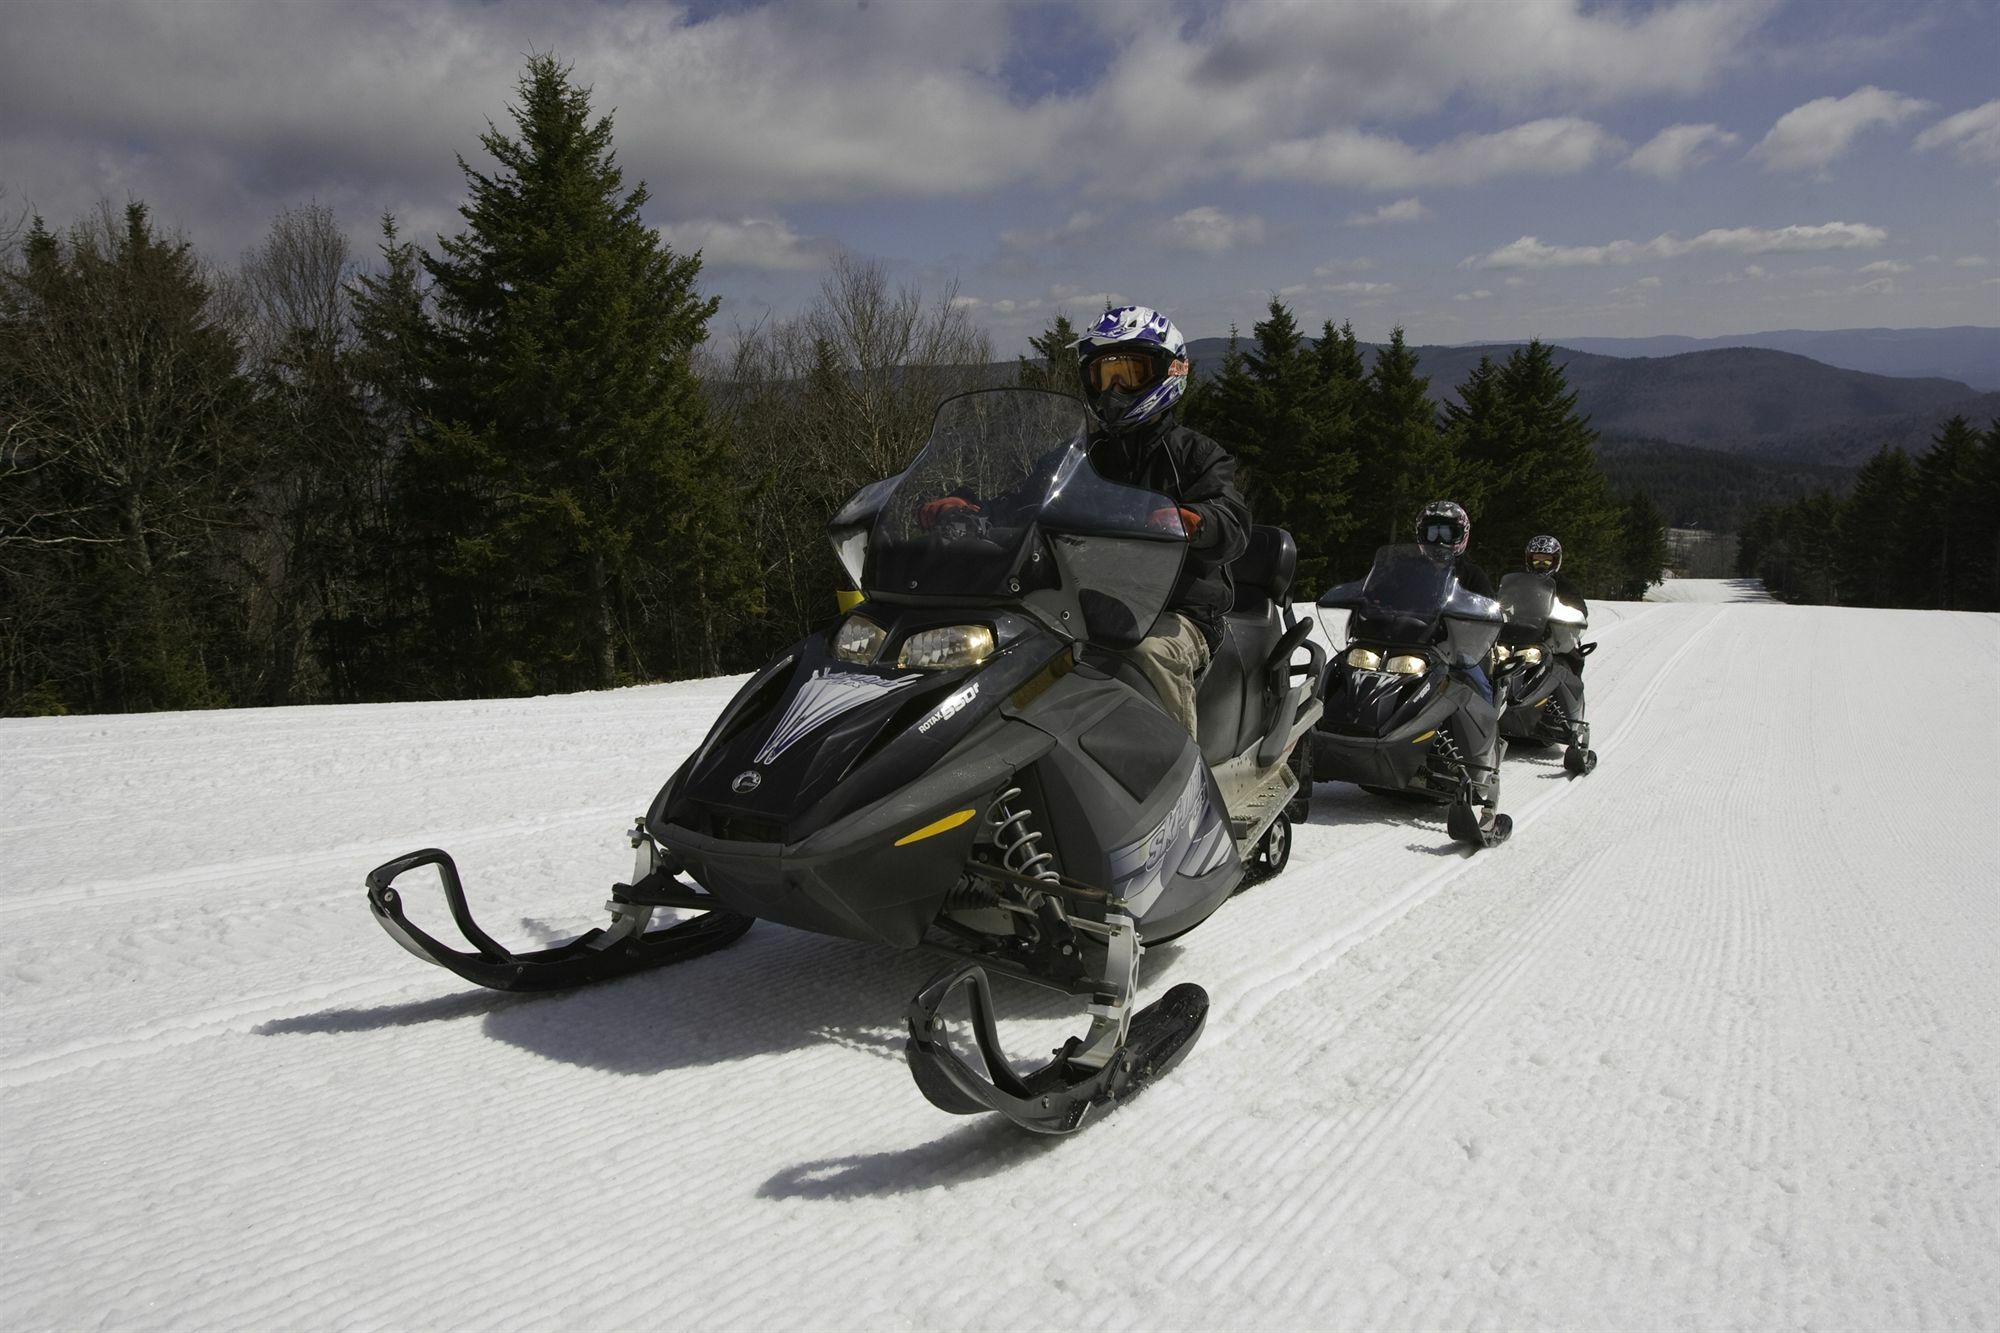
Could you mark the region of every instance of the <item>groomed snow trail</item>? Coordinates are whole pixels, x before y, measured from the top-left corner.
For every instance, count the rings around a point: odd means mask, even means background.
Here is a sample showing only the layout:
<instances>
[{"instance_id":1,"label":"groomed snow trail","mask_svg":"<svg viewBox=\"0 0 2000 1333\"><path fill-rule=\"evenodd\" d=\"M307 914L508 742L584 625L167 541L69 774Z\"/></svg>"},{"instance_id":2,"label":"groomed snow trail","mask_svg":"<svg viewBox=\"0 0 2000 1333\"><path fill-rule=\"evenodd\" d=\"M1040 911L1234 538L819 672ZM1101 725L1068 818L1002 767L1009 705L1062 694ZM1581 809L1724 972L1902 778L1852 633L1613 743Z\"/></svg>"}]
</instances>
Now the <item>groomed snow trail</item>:
<instances>
[{"instance_id":1,"label":"groomed snow trail","mask_svg":"<svg viewBox=\"0 0 2000 1333\"><path fill-rule=\"evenodd\" d=\"M940 961L759 925L734 948L680 967L554 998L483 993L401 952L368 918L360 876L388 855L430 844L456 853L481 919L515 946L558 940L598 921L606 885L630 866L618 836L734 690L730 680L521 701L1 721L0 1317L9 1327L1385 1327L1992 1328L2000 1323L2000 840L2000 617L1754 605L1736 584L1668 584L1661 603L1596 605L1588 683L1600 768L1568 782L1555 751L1515 751L1502 780L1515 838L1475 856L1451 848L1439 814L1323 783L1289 869L1145 960L1147 994L1193 979L1214 997L1208 1033L1176 1073L1103 1123L1060 1143L931 1110L901 1060L903 1005ZM1077 1027L1074 1005L1007 983L1008 1040L1025 1061ZM412 915L441 922L442 904L414 894Z\"/></svg>"}]
</instances>

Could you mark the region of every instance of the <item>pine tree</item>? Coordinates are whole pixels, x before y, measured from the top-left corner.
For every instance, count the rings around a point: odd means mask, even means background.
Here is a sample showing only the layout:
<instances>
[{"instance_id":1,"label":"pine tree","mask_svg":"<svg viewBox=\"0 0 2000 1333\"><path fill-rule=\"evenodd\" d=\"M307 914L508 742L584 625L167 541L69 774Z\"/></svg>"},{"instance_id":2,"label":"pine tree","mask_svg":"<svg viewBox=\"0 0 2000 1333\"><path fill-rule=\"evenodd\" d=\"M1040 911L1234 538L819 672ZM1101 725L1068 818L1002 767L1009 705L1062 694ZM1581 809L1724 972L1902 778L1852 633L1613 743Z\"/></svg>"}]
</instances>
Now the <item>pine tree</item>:
<instances>
[{"instance_id":1,"label":"pine tree","mask_svg":"<svg viewBox=\"0 0 2000 1333\"><path fill-rule=\"evenodd\" d=\"M1377 545L1410 540L1416 517L1427 502L1449 497L1459 476L1451 441L1438 429L1437 414L1429 398L1429 378L1418 373L1418 357L1406 346L1402 328L1396 327L1389 343L1379 349L1361 398L1356 446L1357 462L1355 485L1359 501L1356 530L1335 570L1337 577L1357 577L1368 568Z\"/></svg>"},{"instance_id":2,"label":"pine tree","mask_svg":"<svg viewBox=\"0 0 2000 1333\"><path fill-rule=\"evenodd\" d=\"M1017 384L1021 387L1051 391L1075 397L1083 396L1075 348L1078 335L1066 316L1059 313L1043 335L1029 339L1036 356L1018 358Z\"/></svg>"},{"instance_id":3,"label":"pine tree","mask_svg":"<svg viewBox=\"0 0 2000 1333\"><path fill-rule=\"evenodd\" d=\"M1252 347L1240 348L1233 335L1221 372L1206 384L1188 411L1190 424L1215 438L1237 458L1237 481L1258 523L1283 527L1292 534L1299 553L1297 582L1302 589L1322 586L1336 550L1351 532L1349 484L1353 469L1350 447L1354 404L1351 384L1324 378L1322 358L1300 332L1288 307L1273 299L1266 319L1254 325Z\"/></svg>"},{"instance_id":4,"label":"pine tree","mask_svg":"<svg viewBox=\"0 0 2000 1333\"><path fill-rule=\"evenodd\" d=\"M1576 409L1577 398L1549 347L1536 340L1510 354L1506 362L1468 390L1488 420L1475 428L1467 416L1467 463L1480 471L1481 508L1474 517L1473 551L1490 570L1517 566L1528 538L1543 532L1556 536L1564 546L1564 570L1589 593L1609 592L1625 581L1627 566L1623 540L1624 512L1612 497L1594 451L1596 434Z\"/></svg>"},{"instance_id":5,"label":"pine tree","mask_svg":"<svg viewBox=\"0 0 2000 1333\"><path fill-rule=\"evenodd\" d=\"M1632 491L1625 500L1622 513L1621 552L1622 576L1614 591L1621 600L1641 600L1649 588L1660 582L1669 557L1664 520L1657 506L1644 492Z\"/></svg>"},{"instance_id":6,"label":"pine tree","mask_svg":"<svg viewBox=\"0 0 2000 1333\"><path fill-rule=\"evenodd\" d=\"M1884 447L1862 466L1838 520L1836 539L1836 591L1841 604L1869 607L1899 606L1897 573L1901 562L1901 526L1915 472L1901 449Z\"/></svg>"},{"instance_id":7,"label":"pine tree","mask_svg":"<svg viewBox=\"0 0 2000 1333\"><path fill-rule=\"evenodd\" d=\"M643 183L627 191L612 151L610 118L590 119L589 95L552 56L534 56L520 82L514 139L491 127L480 142L500 167L490 175L459 161L470 188L464 230L423 261L437 297L412 482L425 487L423 523L449 545L432 598L440 648L466 664L458 688L517 691L606 686L650 674L715 669L729 616L744 613L747 582L730 496L715 493L729 469L707 426L705 404L689 363L718 304L696 294L700 256L674 254L639 217L649 195Z\"/></svg>"},{"instance_id":8,"label":"pine tree","mask_svg":"<svg viewBox=\"0 0 2000 1333\"><path fill-rule=\"evenodd\" d=\"M1995 516L1975 513L1969 508L1978 490L1979 436L1966 418L1958 414L1939 426L1932 447L1918 459L1903 510L1901 529L1901 594L1910 606L1951 610L1964 609L1981 600L1981 561Z\"/></svg>"}]
</instances>

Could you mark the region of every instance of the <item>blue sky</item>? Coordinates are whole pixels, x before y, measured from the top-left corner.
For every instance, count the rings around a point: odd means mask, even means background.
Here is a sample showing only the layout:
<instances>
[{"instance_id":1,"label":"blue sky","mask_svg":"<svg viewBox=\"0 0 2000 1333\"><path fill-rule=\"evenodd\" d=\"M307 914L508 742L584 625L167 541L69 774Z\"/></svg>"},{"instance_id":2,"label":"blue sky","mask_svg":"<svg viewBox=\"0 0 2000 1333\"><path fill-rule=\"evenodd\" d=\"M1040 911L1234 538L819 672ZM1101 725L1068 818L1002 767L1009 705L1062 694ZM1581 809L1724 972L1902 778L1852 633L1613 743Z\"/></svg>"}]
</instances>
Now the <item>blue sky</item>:
<instances>
[{"instance_id":1,"label":"blue sky","mask_svg":"<svg viewBox=\"0 0 2000 1333\"><path fill-rule=\"evenodd\" d=\"M287 205L328 203L363 249L385 210L421 239L454 228L463 189L453 154L473 158L487 118L503 123L525 51L555 51L613 116L621 165L655 192L647 217L678 248L704 250L706 289L725 302L716 333L797 312L843 249L885 261L900 280L956 295L1005 357L1062 310L1077 319L1115 298L1166 308L1190 338L1249 328L1276 292L1307 322L1350 319L1365 339L1402 324L1414 342L2000 322L2000 7L1983 0L1743 0L1600 4L1569 0L1435 0L1397 5L1243 0L988 4L965 0L669 5L270 0L11 0L0 62L0 207L69 222L101 199L143 198L210 256L231 263Z\"/></svg>"}]
</instances>

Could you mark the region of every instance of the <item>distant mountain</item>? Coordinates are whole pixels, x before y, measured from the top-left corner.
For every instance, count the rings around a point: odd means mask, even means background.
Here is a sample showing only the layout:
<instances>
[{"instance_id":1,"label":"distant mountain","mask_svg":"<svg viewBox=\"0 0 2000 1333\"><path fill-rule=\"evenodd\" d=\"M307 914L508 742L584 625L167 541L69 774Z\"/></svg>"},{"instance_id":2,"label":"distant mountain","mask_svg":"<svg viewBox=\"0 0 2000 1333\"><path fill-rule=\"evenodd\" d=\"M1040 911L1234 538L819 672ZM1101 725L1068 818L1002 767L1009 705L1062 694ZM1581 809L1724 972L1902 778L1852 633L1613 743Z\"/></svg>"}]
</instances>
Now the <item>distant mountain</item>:
<instances>
[{"instance_id":1,"label":"distant mountain","mask_svg":"<svg viewBox=\"0 0 2000 1333\"><path fill-rule=\"evenodd\" d=\"M1959 380L1978 390L2000 390L2000 328L1958 326L1949 328L1809 330L1785 330L1707 338L1664 336L1640 338L1572 338L1551 340L1574 350L1616 357L1662 357L1695 351L1745 347L1791 352L1837 367L1888 376L1937 377Z\"/></svg>"},{"instance_id":2,"label":"distant mountain","mask_svg":"<svg viewBox=\"0 0 2000 1333\"><path fill-rule=\"evenodd\" d=\"M1733 454L1842 466L1855 466L1887 442L1924 447L1938 423L1959 412L1982 425L1995 415L1995 398L1954 379L1887 376L1834 367L1798 354L1750 347L1698 351L1659 357L1613 357L1559 346L1557 358L1592 425L1607 439L1647 439ZM1499 362L1519 344L1416 347L1419 372L1430 377L1433 400L1445 402L1484 354ZM1228 340L1203 338L1189 345L1199 373L1213 373L1220 366Z\"/></svg>"}]
</instances>

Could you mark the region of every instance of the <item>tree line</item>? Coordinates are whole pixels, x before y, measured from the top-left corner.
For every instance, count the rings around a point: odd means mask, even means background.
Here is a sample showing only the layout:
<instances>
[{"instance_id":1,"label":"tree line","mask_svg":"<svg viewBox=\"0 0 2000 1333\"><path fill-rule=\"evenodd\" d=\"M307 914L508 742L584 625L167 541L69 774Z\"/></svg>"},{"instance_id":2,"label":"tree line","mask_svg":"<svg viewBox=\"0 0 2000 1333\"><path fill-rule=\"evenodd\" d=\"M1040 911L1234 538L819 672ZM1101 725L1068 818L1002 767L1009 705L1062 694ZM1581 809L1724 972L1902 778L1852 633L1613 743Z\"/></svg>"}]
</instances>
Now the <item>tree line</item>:
<instances>
[{"instance_id":1,"label":"tree line","mask_svg":"<svg viewBox=\"0 0 2000 1333\"><path fill-rule=\"evenodd\" d=\"M364 264L324 206L289 209L233 270L208 263L137 201L56 230L34 216L0 243L0 711L10 714L473 697L584 689L745 668L827 616L839 573L822 535L826 518L861 484L904 468L925 439L933 406L948 394L1007 381L1077 391L1068 323L1060 318L1015 365L999 366L953 291L897 287L882 264L841 257L805 312L743 331L726 352L707 344L718 301L699 292L700 256L676 254L639 220L647 187L624 184L610 126L553 56L535 56L521 78L511 134L488 127L489 172L466 165L462 228L428 251L383 218L378 255ZM1659 517L1639 498L1611 498L1559 366L1539 343L1477 369L1440 417L1400 333L1367 370L1349 327L1308 342L1276 300L1267 319L1191 387L1185 418L1236 451L1254 512L1299 538L1302 590L1360 574L1376 544L1405 539L1423 501L1450 494L1474 513L1474 553L1496 570L1514 567L1527 535L1556 531L1572 571L1595 593L1641 590L1662 564Z\"/></svg>"},{"instance_id":2,"label":"tree line","mask_svg":"<svg viewBox=\"0 0 2000 1333\"><path fill-rule=\"evenodd\" d=\"M1787 503L1762 506L1744 527L1738 549L1738 573L1760 578L1774 594L1789 601L1874 607L1988 611L2000 610L2000 418L1981 433L1964 416L1955 416L1937 428L1930 448L1914 459L1899 447L1883 447L1861 467L1845 497L1826 491Z\"/></svg>"}]
</instances>

